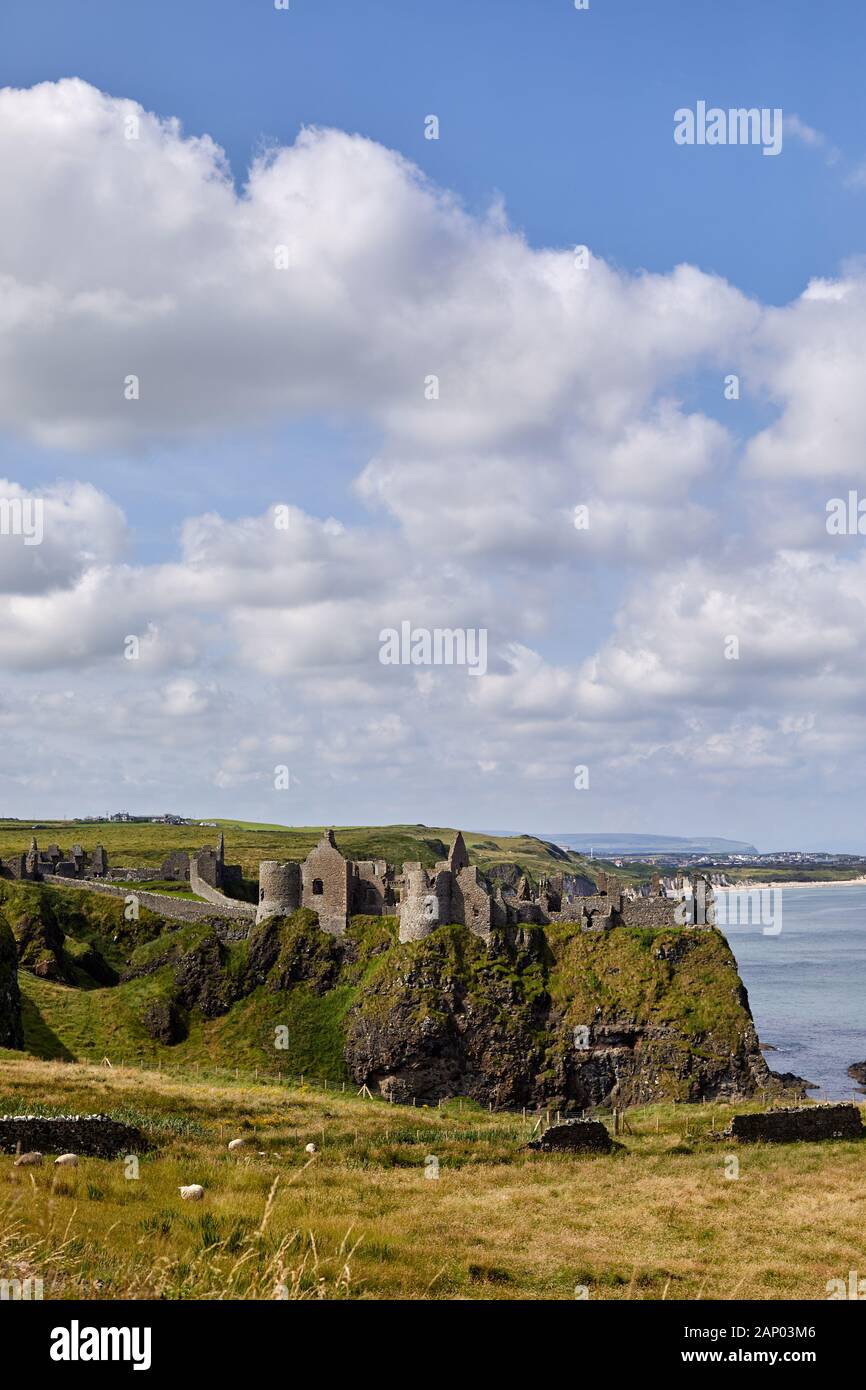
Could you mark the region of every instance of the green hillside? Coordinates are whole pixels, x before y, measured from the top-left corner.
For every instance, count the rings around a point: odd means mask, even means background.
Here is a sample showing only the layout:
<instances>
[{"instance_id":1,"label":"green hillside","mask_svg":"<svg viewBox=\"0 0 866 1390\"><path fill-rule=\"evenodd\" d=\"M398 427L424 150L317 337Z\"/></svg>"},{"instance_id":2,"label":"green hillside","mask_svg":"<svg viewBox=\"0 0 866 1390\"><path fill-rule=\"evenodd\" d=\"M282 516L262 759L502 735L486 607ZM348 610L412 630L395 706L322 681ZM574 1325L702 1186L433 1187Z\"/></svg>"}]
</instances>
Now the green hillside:
<instances>
[{"instance_id":1,"label":"green hillside","mask_svg":"<svg viewBox=\"0 0 866 1390\"><path fill-rule=\"evenodd\" d=\"M257 878L259 861L269 859L303 859L328 827L291 827L221 820L214 825L181 826L113 823L39 822L41 828L33 831L31 823L0 821L0 859L27 849L34 833L41 847L55 841L65 848L76 842L89 851L101 843L108 852L111 865L135 867L159 866L172 850L194 851L224 832L227 862L241 864L246 877ZM420 860L428 868L441 858L457 833L455 828L395 825L379 827L334 827L338 845L345 855L355 859L384 859L399 868L403 862ZM463 831L472 862L483 869L498 864L516 864L536 875L558 872L588 873L599 864L531 836L499 837Z\"/></svg>"}]
</instances>

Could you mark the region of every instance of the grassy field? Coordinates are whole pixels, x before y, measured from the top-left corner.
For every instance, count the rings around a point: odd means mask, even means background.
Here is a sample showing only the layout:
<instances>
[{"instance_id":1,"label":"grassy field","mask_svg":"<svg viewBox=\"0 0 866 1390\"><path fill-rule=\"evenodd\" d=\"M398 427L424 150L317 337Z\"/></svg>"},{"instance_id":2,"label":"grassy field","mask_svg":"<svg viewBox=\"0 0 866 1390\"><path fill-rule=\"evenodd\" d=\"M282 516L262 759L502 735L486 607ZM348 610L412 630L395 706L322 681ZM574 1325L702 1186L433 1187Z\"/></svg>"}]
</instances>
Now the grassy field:
<instances>
[{"instance_id":1,"label":"grassy field","mask_svg":"<svg viewBox=\"0 0 866 1390\"><path fill-rule=\"evenodd\" d=\"M0 1277L43 1277L46 1297L135 1298L572 1299L580 1285L595 1299L825 1299L827 1281L862 1265L862 1231L866 1217L862 1142L740 1147L738 1180L724 1177L731 1144L716 1137L733 1112L726 1106L660 1106L630 1112L621 1150L608 1156L564 1158L524 1150L535 1117L491 1115L456 1100L439 1110L392 1106L340 1091L281 1086L216 1072L195 1077L37 1061L0 1052L0 1112L104 1112L142 1127L159 1147L141 1160L138 1180L125 1178L123 1161L83 1159L78 1170L14 1169L12 1156L0 1155ZM203 1203L183 1203L176 1188L195 1181L206 1187ZM254 1140L241 1159L227 1154L227 1142L241 1135ZM439 1160L439 1180L424 1177L430 1156Z\"/></svg>"},{"instance_id":2,"label":"grassy field","mask_svg":"<svg viewBox=\"0 0 866 1390\"><path fill-rule=\"evenodd\" d=\"M79 842L87 851L102 843L112 865L135 867L159 866L172 850L192 851L214 842L221 830L225 836L227 862L241 864L245 875L256 879L261 859L303 859L321 836L323 827L287 827L223 821L214 826L181 826L111 823L80 824L60 821L40 821L38 830L30 823L0 820L0 858L26 850L34 833L42 848L55 841L66 849ZM441 858L457 832L450 828L400 825L381 827L336 827L337 845L349 858L362 859L382 858L399 867L404 862L419 860L429 868ZM493 864L516 863L536 874L561 871L587 872L587 860L529 836L497 837L463 832L473 862L483 868Z\"/></svg>"}]
</instances>

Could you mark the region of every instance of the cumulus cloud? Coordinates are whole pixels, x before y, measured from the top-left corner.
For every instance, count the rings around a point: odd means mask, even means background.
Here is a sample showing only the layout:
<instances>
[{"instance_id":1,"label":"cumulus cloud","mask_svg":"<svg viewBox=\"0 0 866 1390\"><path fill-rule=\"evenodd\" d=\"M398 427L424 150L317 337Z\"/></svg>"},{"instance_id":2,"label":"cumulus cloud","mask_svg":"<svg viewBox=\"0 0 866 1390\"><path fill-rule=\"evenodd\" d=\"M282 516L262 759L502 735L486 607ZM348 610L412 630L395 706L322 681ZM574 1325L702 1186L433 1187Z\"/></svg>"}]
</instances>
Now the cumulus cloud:
<instances>
[{"instance_id":1,"label":"cumulus cloud","mask_svg":"<svg viewBox=\"0 0 866 1390\"><path fill-rule=\"evenodd\" d=\"M274 763L291 764L290 788L323 816L339 814L333 789L351 784L354 816L382 820L384 787L395 819L478 795L494 816L574 807L572 765L591 760L613 806L651 807L655 787L696 768L707 787L724 767L800 771L844 759L863 745L861 651L866 632L866 571L858 550L830 545L822 519L827 486L859 484L865 455L866 275L854 262L836 279L815 279L790 306L766 307L691 265L660 274L619 271L594 255L583 269L570 249L532 248L498 205L475 217L398 154L359 136L315 128L257 159L240 188L215 142L74 79L0 94L0 430L30 446L103 459L119 454L159 498L175 499L179 482L159 446L203 448L262 424L314 419L365 427L374 456L360 456L347 508L300 506L290 490L265 508L187 505L158 556L135 550L138 520L92 483L0 484L0 499L44 499L45 536L38 546L0 535L0 659L7 677L0 726L14 731L31 708L44 723L40 790L61 784L95 797L116 782L181 795L270 798ZM377 634L406 620L417 626L486 628L490 637L489 674L382 666ZM738 371L746 402L721 404L724 374ZM34 786L26 759L13 755L1 777ZM789 121L789 133L830 155L820 133ZM727 637L740 640L739 660L725 659ZM132 741L153 755L122 757ZM278 802L269 818L294 816Z\"/></svg>"}]
</instances>

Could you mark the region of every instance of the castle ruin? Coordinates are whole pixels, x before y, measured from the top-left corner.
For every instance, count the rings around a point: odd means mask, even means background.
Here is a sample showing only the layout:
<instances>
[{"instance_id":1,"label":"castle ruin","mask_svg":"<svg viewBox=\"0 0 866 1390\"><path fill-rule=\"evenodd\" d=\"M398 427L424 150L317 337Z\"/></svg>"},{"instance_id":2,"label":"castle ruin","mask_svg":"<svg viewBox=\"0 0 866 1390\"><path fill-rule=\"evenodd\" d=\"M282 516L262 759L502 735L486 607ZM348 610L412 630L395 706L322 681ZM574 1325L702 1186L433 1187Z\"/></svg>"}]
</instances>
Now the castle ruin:
<instances>
[{"instance_id":1,"label":"castle ruin","mask_svg":"<svg viewBox=\"0 0 866 1390\"><path fill-rule=\"evenodd\" d=\"M206 846L191 854L180 850L172 852L160 867L110 867L107 852L100 844L89 853L76 843L68 852L53 844L43 850L39 849L34 835L29 851L0 860L0 878L37 882L62 878L83 881L95 880L141 882L157 879L169 882L189 882L193 891L204 897L208 897L208 890L219 894L238 889L242 883L242 868L225 863L224 835L220 834L216 848Z\"/></svg>"},{"instance_id":2,"label":"castle ruin","mask_svg":"<svg viewBox=\"0 0 866 1390\"><path fill-rule=\"evenodd\" d=\"M568 892L564 874L542 880L536 890L524 874L513 891L499 883L490 886L477 866L471 865L462 833L458 833L446 858L429 870L419 862L405 862L399 874L384 861L352 861L343 857L329 828L303 862L264 861L260 865L257 923L273 916L287 916L302 907L316 911L321 928L335 935L343 935L353 915L397 915L400 942L419 940L443 924L461 924L487 941L494 929L559 921L573 922L585 930L604 930L617 925L660 927L679 925L674 911L684 897L712 905L712 889L700 881L672 894L656 881L647 893L620 890L616 881L601 872L593 894ZM691 920L699 923L706 918L694 911Z\"/></svg>"},{"instance_id":3,"label":"castle ruin","mask_svg":"<svg viewBox=\"0 0 866 1390\"><path fill-rule=\"evenodd\" d=\"M713 922L713 886L708 879L661 881L656 875L649 884L624 889L619 881L601 871L595 883L580 875L560 873L534 883L509 865L497 866L488 876L470 862L464 838L459 831L446 857L427 870L420 861L405 862L399 873L384 860L352 861L341 853L329 828L303 861L263 861L259 867L258 907L242 901L242 868L226 864L224 838L195 852L173 851L160 867L109 867L107 853L99 844L90 854L77 844L67 853L54 844L40 851L34 837L28 852L0 861L0 877L48 884L68 879L83 887L92 882L94 891L123 893L115 884L144 884L153 879L189 884L192 893L226 917L253 917L259 923L273 916L287 916L303 907L316 912L322 930L341 937L355 915L397 916L400 942L419 941L441 925L462 925L487 942L495 930L568 922L586 931L603 931L619 925L659 928ZM154 910L180 911L180 905L158 892L148 895ZM184 909L204 911L203 904L183 904Z\"/></svg>"}]
</instances>

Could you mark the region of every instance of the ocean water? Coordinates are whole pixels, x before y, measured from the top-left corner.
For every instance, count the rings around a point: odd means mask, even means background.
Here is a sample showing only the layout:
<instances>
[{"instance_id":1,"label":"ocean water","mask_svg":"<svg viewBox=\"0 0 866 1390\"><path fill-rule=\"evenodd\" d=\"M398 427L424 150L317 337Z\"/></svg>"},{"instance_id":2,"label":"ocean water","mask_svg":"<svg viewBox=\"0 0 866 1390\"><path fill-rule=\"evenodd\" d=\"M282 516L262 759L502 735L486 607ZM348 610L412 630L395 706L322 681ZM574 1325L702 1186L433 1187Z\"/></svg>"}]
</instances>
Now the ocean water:
<instances>
[{"instance_id":1,"label":"ocean water","mask_svg":"<svg viewBox=\"0 0 866 1390\"><path fill-rule=\"evenodd\" d=\"M858 1099L855 1082L845 1072L850 1063L866 1061L866 885L781 888L781 932L777 935L763 935L760 924L749 925L746 912L741 913L742 925L719 923L736 957L761 1042L771 1044L778 1050L765 1052L766 1061L773 1071L793 1072L820 1087L808 1093L814 1099Z\"/></svg>"}]
</instances>

